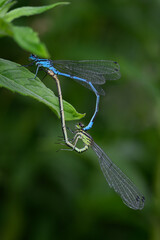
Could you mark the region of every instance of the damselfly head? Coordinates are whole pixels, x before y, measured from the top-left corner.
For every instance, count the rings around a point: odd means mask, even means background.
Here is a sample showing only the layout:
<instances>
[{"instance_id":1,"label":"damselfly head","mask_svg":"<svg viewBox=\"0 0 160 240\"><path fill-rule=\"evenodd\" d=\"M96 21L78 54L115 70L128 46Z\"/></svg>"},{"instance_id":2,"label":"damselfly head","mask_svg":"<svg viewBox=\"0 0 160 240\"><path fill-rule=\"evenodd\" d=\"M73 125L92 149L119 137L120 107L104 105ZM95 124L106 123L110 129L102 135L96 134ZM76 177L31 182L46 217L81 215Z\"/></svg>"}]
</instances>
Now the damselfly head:
<instances>
[{"instance_id":1,"label":"damselfly head","mask_svg":"<svg viewBox=\"0 0 160 240\"><path fill-rule=\"evenodd\" d=\"M76 124L76 129L83 129L84 128L84 124L80 122L81 123Z\"/></svg>"},{"instance_id":2,"label":"damselfly head","mask_svg":"<svg viewBox=\"0 0 160 240\"><path fill-rule=\"evenodd\" d=\"M34 61L37 60L37 56L33 54L32 53L29 57L29 61L30 60Z\"/></svg>"}]
</instances>

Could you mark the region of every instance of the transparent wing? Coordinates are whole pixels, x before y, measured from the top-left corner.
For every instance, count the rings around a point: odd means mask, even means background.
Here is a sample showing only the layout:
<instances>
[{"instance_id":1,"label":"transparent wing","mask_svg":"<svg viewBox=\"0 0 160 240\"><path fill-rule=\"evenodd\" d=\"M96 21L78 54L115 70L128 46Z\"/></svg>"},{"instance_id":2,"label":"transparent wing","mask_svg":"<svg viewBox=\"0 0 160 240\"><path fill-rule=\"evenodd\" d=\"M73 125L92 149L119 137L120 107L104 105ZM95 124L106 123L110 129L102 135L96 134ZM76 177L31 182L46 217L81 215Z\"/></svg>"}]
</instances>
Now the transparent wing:
<instances>
[{"instance_id":1,"label":"transparent wing","mask_svg":"<svg viewBox=\"0 0 160 240\"><path fill-rule=\"evenodd\" d=\"M100 166L103 173L110 187L114 189L121 197L124 203L129 207L136 210L139 209L143 209L145 199L143 195L139 192L137 188L131 180L115 165L103 151L94 141L91 146L92 148L95 152L99 159Z\"/></svg>"},{"instance_id":2,"label":"transparent wing","mask_svg":"<svg viewBox=\"0 0 160 240\"><path fill-rule=\"evenodd\" d=\"M94 84L103 84L108 80L116 80L120 78L120 68L117 62L104 60L86 60L80 61L60 60L56 60L54 61L50 60L51 64L58 70L62 73L71 74L69 75L74 76L82 78L93 83Z\"/></svg>"},{"instance_id":3,"label":"transparent wing","mask_svg":"<svg viewBox=\"0 0 160 240\"><path fill-rule=\"evenodd\" d=\"M97 91L99 95L103 95L104 97L105 93L103 89L102 89L100 85L94 84L92 82L92 84L95 88ZM93 91L93 90L87 82L84 82L74 79L75 81L84 86L92 91Z\"/></svg>"}]
</instances>

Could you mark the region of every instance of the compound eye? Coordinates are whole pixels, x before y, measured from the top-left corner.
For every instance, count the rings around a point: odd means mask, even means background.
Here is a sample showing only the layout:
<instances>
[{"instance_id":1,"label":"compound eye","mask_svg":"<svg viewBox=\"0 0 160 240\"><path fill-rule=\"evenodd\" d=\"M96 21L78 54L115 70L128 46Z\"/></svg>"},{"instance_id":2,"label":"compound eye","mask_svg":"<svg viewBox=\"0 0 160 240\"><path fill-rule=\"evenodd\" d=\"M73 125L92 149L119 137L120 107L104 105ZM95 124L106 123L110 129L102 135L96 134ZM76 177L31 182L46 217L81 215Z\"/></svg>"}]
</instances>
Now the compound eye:
<instances>
[{"instance_id":1,"label":"compound eye","mask_svg":"<svg viewBox=\"0 0 160 240\"><path fill-rule=\"evenodd\" d=\"M79 125L82 129L84 126L84 124L80 122Z\"/></svg>"},{"instance_id":2,"label":"compound eye","mask_svg":"<svg viewBox=\"0 0 160 240\"><path fill-rule=\"evenodd\" d=\"M30 58L34 59L38 57L37 56L33 54L32 55L31 53Z\"/></svg>"}]
</instances>

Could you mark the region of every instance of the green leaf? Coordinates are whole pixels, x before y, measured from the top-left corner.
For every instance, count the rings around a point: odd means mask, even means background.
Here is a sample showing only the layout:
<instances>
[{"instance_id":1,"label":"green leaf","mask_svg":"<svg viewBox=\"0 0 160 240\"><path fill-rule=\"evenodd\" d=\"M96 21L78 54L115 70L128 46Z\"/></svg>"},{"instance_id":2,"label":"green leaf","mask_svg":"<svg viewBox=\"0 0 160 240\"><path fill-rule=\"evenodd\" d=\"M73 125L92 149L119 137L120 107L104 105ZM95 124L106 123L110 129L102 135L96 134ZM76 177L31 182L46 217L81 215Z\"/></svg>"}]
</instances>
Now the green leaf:
<instances>
[{"instance_id":1,"label":"green leaf","mask_svg":"<svg viewBox=\"0 0 160 240\"><path fill-rule=\"evenodd\" d=\"M0 7L2 7L5 3L6 2L9 0L0 0Z\"/></svg>"},{"instance_id":2,"label":"green leaf","mask_svg":"<svg viewBox=\"0 0 160 240\"><path fill-rule=\"evenodd\" d=\"M24 16L29 16L42 13L50 9L60 5L69 4L68 2L61 2L53 4L47 6L39 7L23 7L15 9L7 13L5 17L6 21L10 22L17 18Z\"/></svg>"},{"instance_id":3,"label":"green leaf","mask_svg":"<svg viewBox=\"0 0 160 240\"><path fill-rule=\"evenodd\" d=\"M7 12L16 2L17 1L10 2L9 0L9 2L3 5L0 9L0 16L3 17L4 17L4 16Z\"/></svg>"},{"instance_id":4,"label":"green leaf","mask_svg":"<svg viewBox=\"0 0 160 240\"><path fill-rule=\"evenodd\" d=\"M34 32L31 28L27 27L23 27L13 26L12 28L14 35L14 40L24 49L30 52L45 58L48 58L49 56L49 54L44 44L40 42L40 41L36 32Z\"/></svg>"},{"instance_id":5,"label":"green leaf","mask_svg":"<svg viewBox=\"0 0 160 240\"><path fill-rule=\"evenodd\" d=\"M0 37L7 36L12 36L13 35L12 28L11 24L6 22L6 21L3 20L5 19L0 18Z\"/></svg>"},{"instance_id":6,"label":"green leaf","mask_svg":"<svg viewBox=\"0 0 160 240\"><path fill-rule=\"evenodd\" d=\"M34 79L34 74L32 73L27 69L16 63L7 60L1 59L0 60L0 87L4 87L14 92L20 93L20 94L31 97L45 104L46 105L60 118L59 105L58 97L56 97L54 93L44 85L42 81L38 78ZM79 119L85 116L85 114L81 114L77 112L76 111L72 105L71 105L65 101L63 101L64 110L65 116L65 120L74 120Z\"/></svg>"}]
</instances>

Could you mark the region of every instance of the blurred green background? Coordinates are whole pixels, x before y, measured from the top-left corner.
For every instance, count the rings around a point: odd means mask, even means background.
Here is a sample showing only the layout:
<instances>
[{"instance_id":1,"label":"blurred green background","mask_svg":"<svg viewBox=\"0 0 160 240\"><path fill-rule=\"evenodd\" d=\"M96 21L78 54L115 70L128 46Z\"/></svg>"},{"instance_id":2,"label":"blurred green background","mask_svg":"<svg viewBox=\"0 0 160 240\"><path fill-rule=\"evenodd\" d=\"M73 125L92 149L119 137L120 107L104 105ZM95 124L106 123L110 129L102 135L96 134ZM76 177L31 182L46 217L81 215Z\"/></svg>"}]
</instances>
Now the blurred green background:
<instances>
[{"instance_id":1,"label":"blurred green background","mask_svg":"<svg viewBox=\"0 0 160 240\"><path fill-rule=\"evenodd\" d=\"M52 59L70 59L74 60L91 59L101 59L116 60L120 64L122 76L120 80L108 82L103 86L107 96L100 98L100 108L93 129L89 131L95 141L110 157L133 181L144 195L146 199L145 206L142 211L135 211L125 206L118 195L108 186L100 169L96 155L90 150L83 154L66 151L58 151L62 146L56 144L62 134L60 120L44 105L34 100L11 92L5 89L0 89L0 240L11 240L25 239L34 240L67 239L138 239L160 239L160 149L159 145L160 133L160 94L159 90L160 70L160 2L155 0L151 1L137 0L133 1L125 0L73 0L70 5L58 7L43 14L27 18L21 18L13 23L24 26L28 25L38 32L41 39L46 45L50 53ZM64 99L71 103L81 113L87 112L86 117L82 121L87 124L93 113L95 105L95 95L90 91L72 80L65 78L61 78L61 85ZM27 64L29 53L20 48L9 38L2 38L0 42L0 49L1 57L22 64ZM53 1L34 1L28 0L27 5L32 6L51 4ZM57 94L56 84L48 77L43 81ZM19 1L18 6L25 6L26 1ZM74 127L75 122L67 122L67 126ZM35 71L34 66L30 70Z\"/></svg>"}]
</instances>

